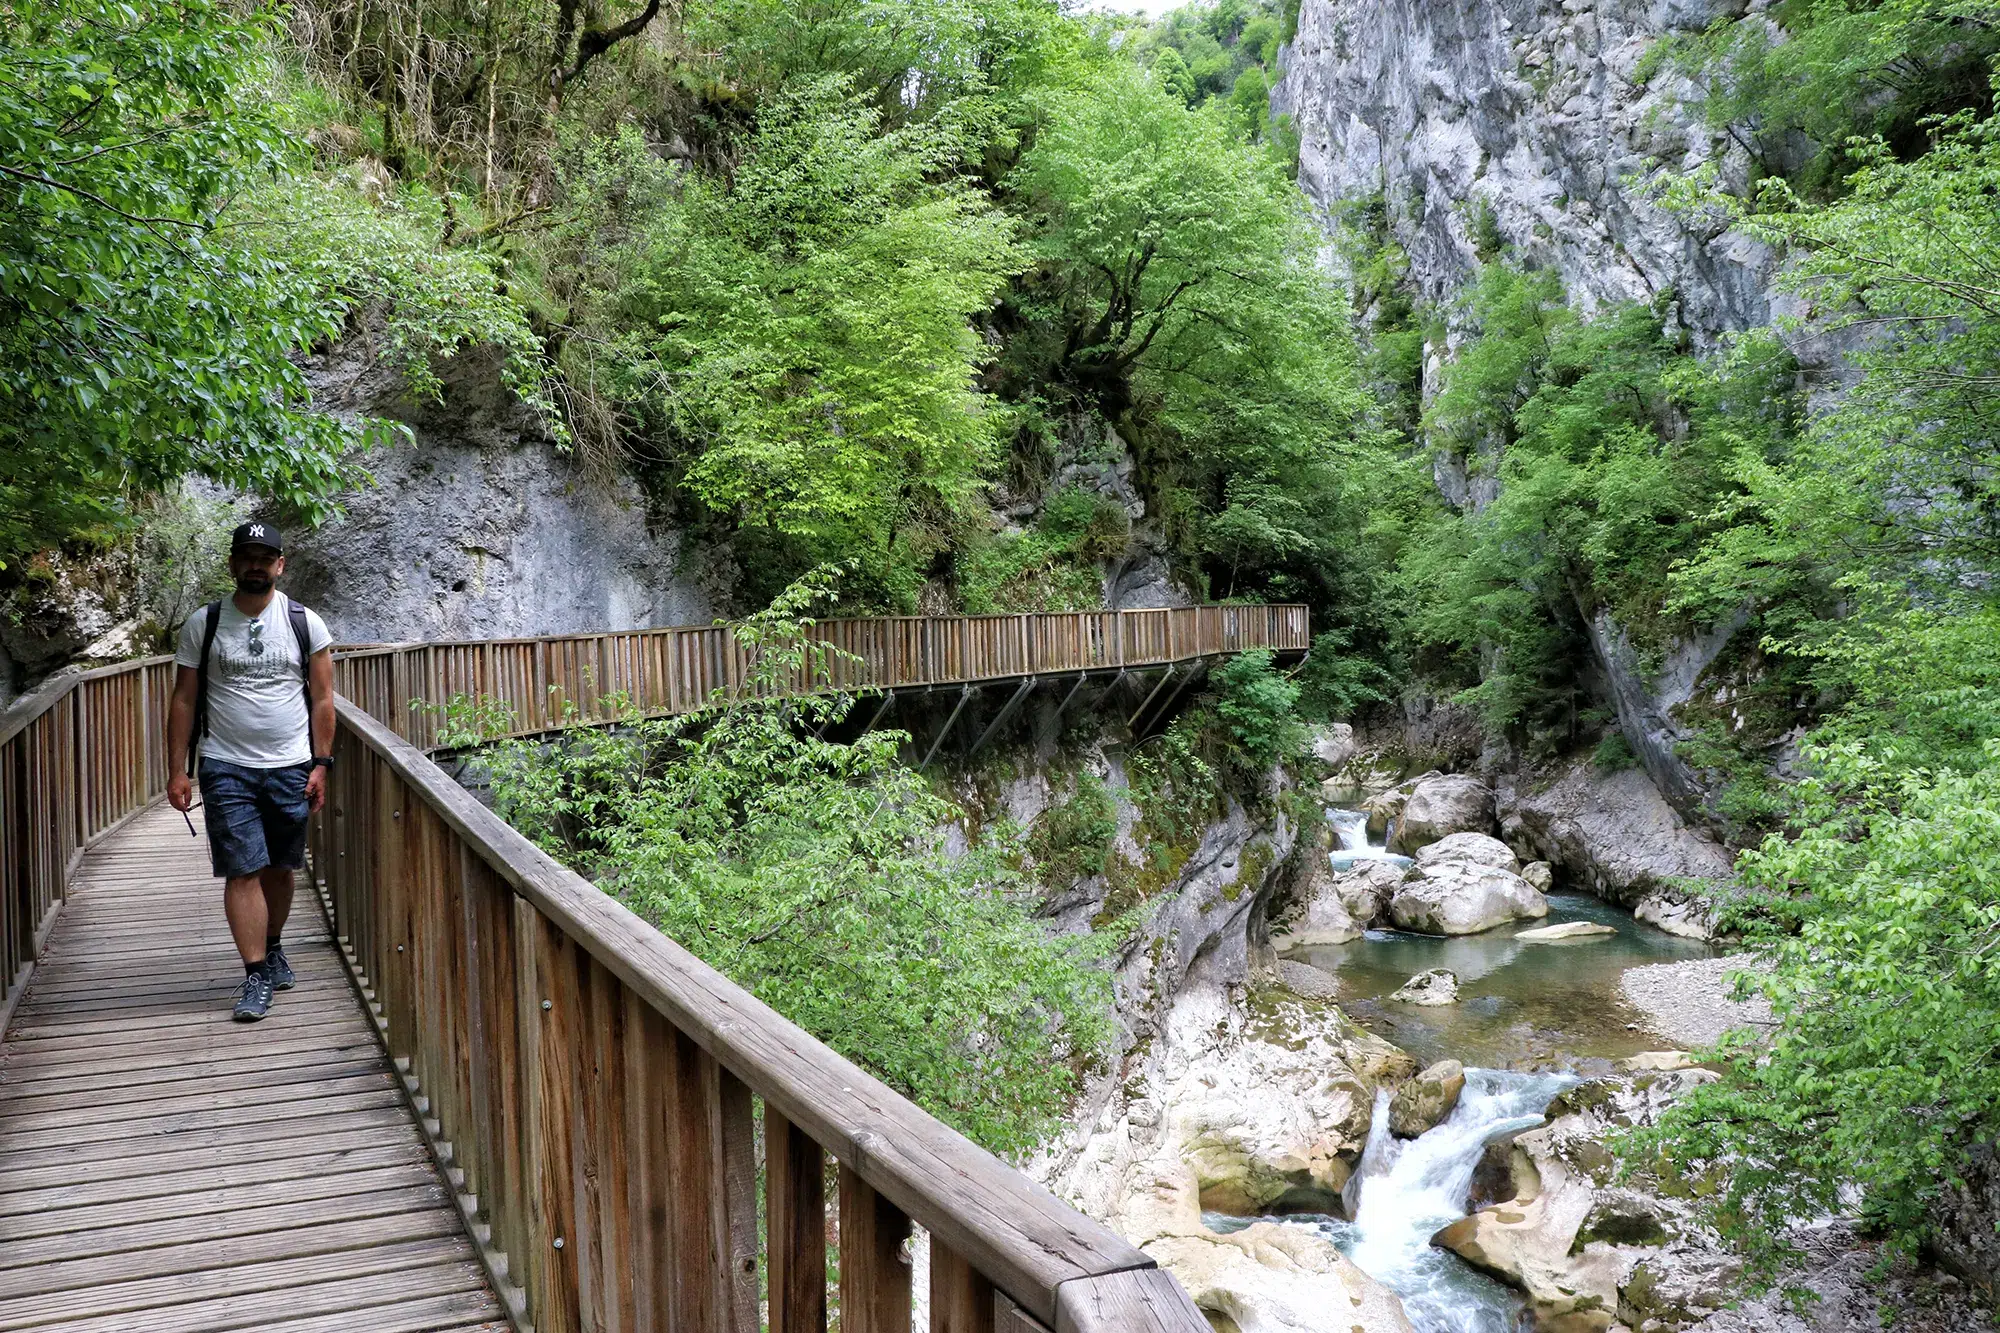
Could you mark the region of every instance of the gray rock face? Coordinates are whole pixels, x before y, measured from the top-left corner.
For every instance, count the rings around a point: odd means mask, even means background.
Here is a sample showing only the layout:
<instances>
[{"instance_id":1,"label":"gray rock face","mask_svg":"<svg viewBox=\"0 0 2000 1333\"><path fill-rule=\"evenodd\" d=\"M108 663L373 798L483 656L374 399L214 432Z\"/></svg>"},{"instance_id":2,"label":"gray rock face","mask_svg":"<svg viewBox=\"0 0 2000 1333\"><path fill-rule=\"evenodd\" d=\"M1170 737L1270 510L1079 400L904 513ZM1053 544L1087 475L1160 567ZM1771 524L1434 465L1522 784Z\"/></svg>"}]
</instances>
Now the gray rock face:
<instances>
[{"instance_id":1,"label":"gray rock face","mask_svg":"<svg viewBox=\"0 0 2000 1333\"><path fill-rule=\"evenodd\" d=\"M1704 793L1699 778L1677 754L1677 746L1692 734L1674 713L1694 696L1697 680L1749 618L1743 611L1699 635L1678 642L1658 670L1648 674L1624 632L1607 610L1600 609L1590 617L1590 638L1595 661L1603 673L1617 711L1619 730L1654 783L1678 808L1693 811L1701 804Z\"/></svg>"},{"instance_id":2,"label":"gray rock face","mask_svg":"<svg viewBox=\"0 0 2000 1333\"><path fill-rule=\"evenodd\" d=\"M1597 773L1588 762L1577 762L1548 788L1502 800L1502 834L1517 851L1560 867L1569 881L1609 901L1633 908L1638 915L1676 933L1705 936L1713 925L1675 881L1722 881L1731 874L1732 856L1704 832L1689 826L1643 770L1633 768L1606 775Z\"/></svg>"},{"instance_id":3,"label":"gray rock face","mask_svg":"<svg viewBox=\"0 0 2000 1333\"><path fill-rule=\"evenodd\" d=\"M345 496L346 516L289 542L286 589L324 614L338 639L345 642L521 636L709 622L726 589L726 576L691 574L678 533L651 521L639 486L624 474L597 475L554 448L533 417L501 387L491 360L469 352L448 363L445 404L409 404L399 377L368 360L360 350L343 346L308 369L316 402L336 412L398 417L412 426L416 443L377 451L363 460L377 483Z\"/></svg>"},{"instance_id":4,"label":"gray rock face","mask_svg":"<svg viewBox=\"0 0 2000 1333\"><path fill-rule=\"evenodd\" d=\"M1724 131L1712 130L1687 106L1690 87L1670 68L1637 83L1638 63L1656 36L1701 29L1739 0L1611 0L1586 6L1574 0L1303 0L1296 40L1284 53L1274 108L1292 115L1301 139L1301 185L1331 219L1349 202L1382 195L1390 230L1410 257L1410 278L1425 300L1450 301L1475 273L1480 251L1498 238L1525 264L1554 269L1585 309L1676 290L1682 321L1699 343L1769 320L1775 259L1767 247L1662 208L1646 196L1659 181L1715 161L1727 179L1742 180L1750 167L1747 153Z\"/></svg>"},{"instance_id":5,"label":"gray rock face","mask_svg":"<svg viewBox=\"0 0 2000 1333\"><path fill-rule=\"evenodd\" d=\"M1495 828L1495 793L1483 780L1468 774L1441 774L1427 776L1415 784L1395 820L1389 843L1392 850L1409 854L1456 833L1490 834Z\"/></svg>"}]
</instances>

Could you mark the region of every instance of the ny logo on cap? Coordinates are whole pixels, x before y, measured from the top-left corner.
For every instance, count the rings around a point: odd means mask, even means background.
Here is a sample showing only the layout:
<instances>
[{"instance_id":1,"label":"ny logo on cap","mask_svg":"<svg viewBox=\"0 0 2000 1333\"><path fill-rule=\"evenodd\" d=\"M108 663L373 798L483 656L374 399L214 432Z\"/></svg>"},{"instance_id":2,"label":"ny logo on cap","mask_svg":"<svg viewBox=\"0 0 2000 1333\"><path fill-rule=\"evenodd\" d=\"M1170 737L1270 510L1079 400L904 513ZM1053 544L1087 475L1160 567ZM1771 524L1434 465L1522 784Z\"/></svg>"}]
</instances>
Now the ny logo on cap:
<instances>
[{"instance_id":1,"label":"ny logo on cap","mask_svg":"<svg viewBox=\"0 0 2000 1333\"><path fill-rule=\"evenodd\" d=\"M261 537L266 535L265 528L262 524L252 524L248 530L248 535L254 537Z\"/></svg>"}]
</instances>

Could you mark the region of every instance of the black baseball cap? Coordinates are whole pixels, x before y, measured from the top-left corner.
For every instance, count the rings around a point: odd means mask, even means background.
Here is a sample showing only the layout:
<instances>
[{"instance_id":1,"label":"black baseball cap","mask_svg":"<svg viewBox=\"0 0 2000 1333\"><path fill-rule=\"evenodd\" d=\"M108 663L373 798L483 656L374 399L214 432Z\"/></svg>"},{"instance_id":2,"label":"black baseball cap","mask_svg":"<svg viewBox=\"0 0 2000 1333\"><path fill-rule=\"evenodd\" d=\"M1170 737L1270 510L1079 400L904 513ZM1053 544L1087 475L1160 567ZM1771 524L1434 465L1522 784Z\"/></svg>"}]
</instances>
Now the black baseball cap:
<instances>
[{"instance_id":1,"label":"black baseball cap","mask_svg":"<svg viewBox=\"0 0 2000 1333\"><path fill-rule=\"evenodd\" d=\"M276 527L268 522L250 521L237 526L231 534L230 549L232 553L246 547L256 546L265 547L275 553L283 553L282 535Z\"/></svg>"}]
</instances>

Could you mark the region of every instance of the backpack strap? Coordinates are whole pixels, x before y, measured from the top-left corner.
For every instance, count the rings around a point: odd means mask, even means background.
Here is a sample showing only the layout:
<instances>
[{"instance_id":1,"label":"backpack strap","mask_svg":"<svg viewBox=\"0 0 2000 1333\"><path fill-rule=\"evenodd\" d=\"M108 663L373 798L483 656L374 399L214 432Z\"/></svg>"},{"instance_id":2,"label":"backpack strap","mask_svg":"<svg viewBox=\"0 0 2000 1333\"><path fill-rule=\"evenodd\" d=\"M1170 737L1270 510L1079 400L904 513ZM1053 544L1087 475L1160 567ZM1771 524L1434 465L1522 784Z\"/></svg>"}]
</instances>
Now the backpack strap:
<instances>
[{"instance_id":1,"label":"backpack strap","mask_svg":"<svg viewBox=\"0 0 2000 1333\"><path fill-rule=\"evenodd\" d=\"M191 777L195 774L200 741L208 732L208 669L212 648L219 626L221 603L219 599L206 605L203 613L206 617L199 658L194 723L191 733L186 769Z\"/></svg>"},{"instance_id":2,"label":"backpack strap","mask_svg":"<svg viewBox=\"0 0 2000 1333\"><path fill-rule=\"evenodd\" d=\"M299 648L299 657L302 671L303 689L308 719L308 735L310 735L311 692L310 645L310 633L305 607L287 596L286 603L288 619Z\"/></svg>"}]
</instances>

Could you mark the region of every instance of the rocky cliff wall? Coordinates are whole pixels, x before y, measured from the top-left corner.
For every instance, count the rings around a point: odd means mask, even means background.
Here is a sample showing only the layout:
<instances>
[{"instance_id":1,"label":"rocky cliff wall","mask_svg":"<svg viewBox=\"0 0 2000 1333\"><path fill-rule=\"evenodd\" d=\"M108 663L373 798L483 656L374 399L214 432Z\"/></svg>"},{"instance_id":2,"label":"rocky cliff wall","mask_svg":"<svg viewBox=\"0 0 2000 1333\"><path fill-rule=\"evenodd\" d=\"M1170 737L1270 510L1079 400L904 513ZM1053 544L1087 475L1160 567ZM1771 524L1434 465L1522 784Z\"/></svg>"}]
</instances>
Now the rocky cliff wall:
<instances>
[{"instance_id":1,"label":"rocky cliff wall","mask_svg":"<svg viewBox=\"0 0 2000 1333\"><path fill-rule=\"evenodd\" d=\"M1409 281L1426 302L1450 302L1476 273L1481 249L1504 241L1519 263L1559 271L1573 299L1585 309L1676 291L1679 317L1699 347L1723 333L1769 322L1775 258L1765 246L1662 209L1651 195L1664 180L1715 161L1727 180L1746 180L1751 158L1727 129L1710 128L1686 105L1691 88L1672 69L1638 80L1645 51L1663 34L1704 29L1732 0L1303 0L1296 39L1285 52L1275 108L1291 116L1301 141L1300 184L1331 222L1354 202L1381 196L1389 230L1410 258Z\"/></svg>"},{"instance_id":2,"label":"rocky cliff wall","mask_svg":"<svg viewBox=\"0 0 2000 1333\"><path fill-rule=\"evenodd\" d=\"M593 472L555 448L536 420L503 388L490 357L467 352L445 366L446 394L441 404L411 404L397 375L369 359L358 347L338 349L308 368L316 403L335 412L390 417L410 425L415 442L375 451L364 462L376 481L343 497L346 516L293 539L288 555L287 590L325 614L338 639L347 642L522 636L698 623L711 621L728 588L727 571L686 552L679 534L650 515L640 486L625 474Z\"/></svg>"}]
</instances>

